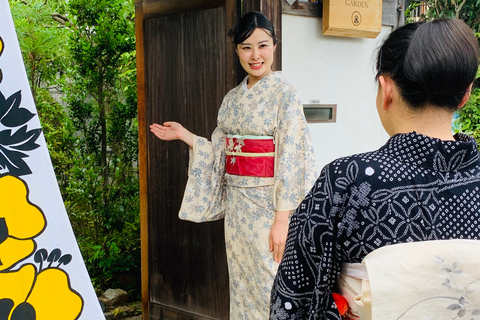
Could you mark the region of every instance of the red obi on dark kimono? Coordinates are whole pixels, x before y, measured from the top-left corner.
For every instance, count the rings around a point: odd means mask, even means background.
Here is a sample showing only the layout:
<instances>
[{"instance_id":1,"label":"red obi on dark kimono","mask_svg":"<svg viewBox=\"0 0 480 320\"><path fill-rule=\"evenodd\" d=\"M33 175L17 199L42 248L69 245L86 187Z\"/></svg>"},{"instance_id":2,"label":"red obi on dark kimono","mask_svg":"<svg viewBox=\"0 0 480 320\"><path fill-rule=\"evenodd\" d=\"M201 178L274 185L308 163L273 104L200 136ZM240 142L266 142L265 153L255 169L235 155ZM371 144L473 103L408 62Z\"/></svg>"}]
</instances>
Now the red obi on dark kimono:
<instances>
[{"instance_id":1,"label":"red obi on dark kimono","mask_svg":"<svg viewBox=\"0 0 480 320\"><path fill-rule=\"evenodd\" d=\"M275 148L273 137L267 136L234 136L228 135L226 141L226 171L228 174L237 175L263 177L274 177L274 170Z\"/></svg>"}]
</instances>

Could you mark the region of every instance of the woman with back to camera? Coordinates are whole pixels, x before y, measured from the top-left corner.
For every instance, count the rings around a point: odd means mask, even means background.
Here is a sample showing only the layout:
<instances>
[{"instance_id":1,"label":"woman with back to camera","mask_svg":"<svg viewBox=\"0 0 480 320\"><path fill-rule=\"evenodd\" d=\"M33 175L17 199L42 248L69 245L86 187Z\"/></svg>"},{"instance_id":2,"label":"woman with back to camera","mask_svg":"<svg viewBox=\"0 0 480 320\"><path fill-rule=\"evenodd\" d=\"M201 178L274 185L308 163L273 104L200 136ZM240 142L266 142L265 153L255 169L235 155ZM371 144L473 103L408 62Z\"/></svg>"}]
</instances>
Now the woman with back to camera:
<instances>
[{"instance_id":1,"label":"woman with back to camera","mask_svg":"<svg viewBox=\"0 0 480 320\"><path fill-rule=\"evenodd\" d=\"M480 190L480 164L478 147L474 139L464 134L451 135L452 114L467 102L479 64L479 46L471 29L462 21L453 19L410 24L395 30L388 37L378 51L376 66L377 70L378 90L376 104L382 124L391 137L385 145L376 151L340 158L325 166L311 191L292 216L285 252L272 290L270 319L341 319L332 295L344 263L360 263L367 254L378 248L394 244L419 241L450 239L480 239ZM353 309L350 319L358 319Z\"/></svg>"},{"instance_id":2,"label":"woman with back to camera","mask_svg":"<svg viewBox=\"0 0 480 320\"><path fill-rule=\"evenodd\" d=\"M271 66L277 41L272 23L261 13L251 12L244 15L235 28L234 43L241 64L248 76L225 96L218 114L217 127L212 135L211 142L204 138L196 136L176 122L166 122L162 125L156 124L151 125L151 131L162 140L182 140L190 146L189 176L179 216L182 219L198 222L209 221L225 218L225 236L230 286L230 319L263 320L268 318L269 296L278 265L282 257L288 230L289 215L299 204L315 181L315 165L313 150L300 99L295 88L286 81L280 72L272 72Z\"/></svg>"}]
</instances>

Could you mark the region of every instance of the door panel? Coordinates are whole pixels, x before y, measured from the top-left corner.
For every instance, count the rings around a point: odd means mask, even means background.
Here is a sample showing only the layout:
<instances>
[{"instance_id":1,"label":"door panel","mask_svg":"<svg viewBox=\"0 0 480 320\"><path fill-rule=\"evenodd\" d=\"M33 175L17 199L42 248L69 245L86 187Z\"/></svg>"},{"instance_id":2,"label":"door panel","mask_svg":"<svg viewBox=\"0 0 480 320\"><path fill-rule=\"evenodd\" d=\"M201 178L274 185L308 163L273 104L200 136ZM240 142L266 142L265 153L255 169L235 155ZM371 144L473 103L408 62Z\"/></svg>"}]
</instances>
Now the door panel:
<instances>
[{"instance_id":1,"label":"door panel","mask_svg":"<svg viewBox=\"0 0 480 320\"><path fill-rule=\"evenodd\" d=\"M181 220L177 217L187 180L188 156L188 146L179 141L163 142L149 134L148 139L148 178L150 182L148 192L149 224L149 282L151 310L151 319L158 319L177 310L178 315L193 314L228 320L228 276L224 245L223 220L199 224ZM206 10L170 15L149 19L144 22L144 33L149 45L145 47L147 88L146 95L147 109L146 116L152 122L177 121L197 135L209 137L216 126L216 115L226 90L226 61L225 8L215 8Z\"/></svg>"}]
</instances>

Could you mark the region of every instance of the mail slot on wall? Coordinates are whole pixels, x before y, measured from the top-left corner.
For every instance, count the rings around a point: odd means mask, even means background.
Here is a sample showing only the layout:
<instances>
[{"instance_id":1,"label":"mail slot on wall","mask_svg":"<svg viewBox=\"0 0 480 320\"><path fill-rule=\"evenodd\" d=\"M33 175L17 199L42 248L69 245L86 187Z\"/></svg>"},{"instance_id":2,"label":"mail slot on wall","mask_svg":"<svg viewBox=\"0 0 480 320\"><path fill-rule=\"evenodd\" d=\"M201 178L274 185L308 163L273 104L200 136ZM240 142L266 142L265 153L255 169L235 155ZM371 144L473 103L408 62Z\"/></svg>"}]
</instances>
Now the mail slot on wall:
<instances>
[{"instance_id":1,"label":"mail slot on wall","mask_svg":"<svg viewBox=\"0 0 480 320\"><path fill-rule=\"evenodd\" d=\"M304 104L303 106L306 119L308 123L331 122L336 122L336 112L337 104Z\"/></svg>"}]
</instances>

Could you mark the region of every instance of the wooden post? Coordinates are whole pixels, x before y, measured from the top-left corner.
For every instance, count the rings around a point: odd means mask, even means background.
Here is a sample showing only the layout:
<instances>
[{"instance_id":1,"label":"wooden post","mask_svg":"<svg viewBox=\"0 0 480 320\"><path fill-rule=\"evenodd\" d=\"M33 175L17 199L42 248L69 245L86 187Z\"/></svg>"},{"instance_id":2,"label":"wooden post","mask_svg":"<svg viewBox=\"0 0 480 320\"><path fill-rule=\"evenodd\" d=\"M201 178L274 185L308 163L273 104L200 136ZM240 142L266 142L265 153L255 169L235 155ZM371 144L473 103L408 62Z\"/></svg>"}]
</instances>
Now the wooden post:
<instances>
[{"instance_id":1,"label":"wooden post","mask_svg":"<svg viewBox=\"0 0 480 320\"><path fill-rule=\"evenodd\" d=\"M141 263L142 303L142 316L143 320L149 320L148 304L149 300L148 279L148 213L148 209L147 192L148 188L147 159L147 154L146 133L147 127L145 113L145 80L143 40L143 2L140 0L136 0L135 5L135 20L136 48L137 54L136 58L137 68L137 93L139 132L138 131L139 141L139 169L140 191L140 223L141 245L141 253L142 259Z\"/></svg>"}]
</instances>

